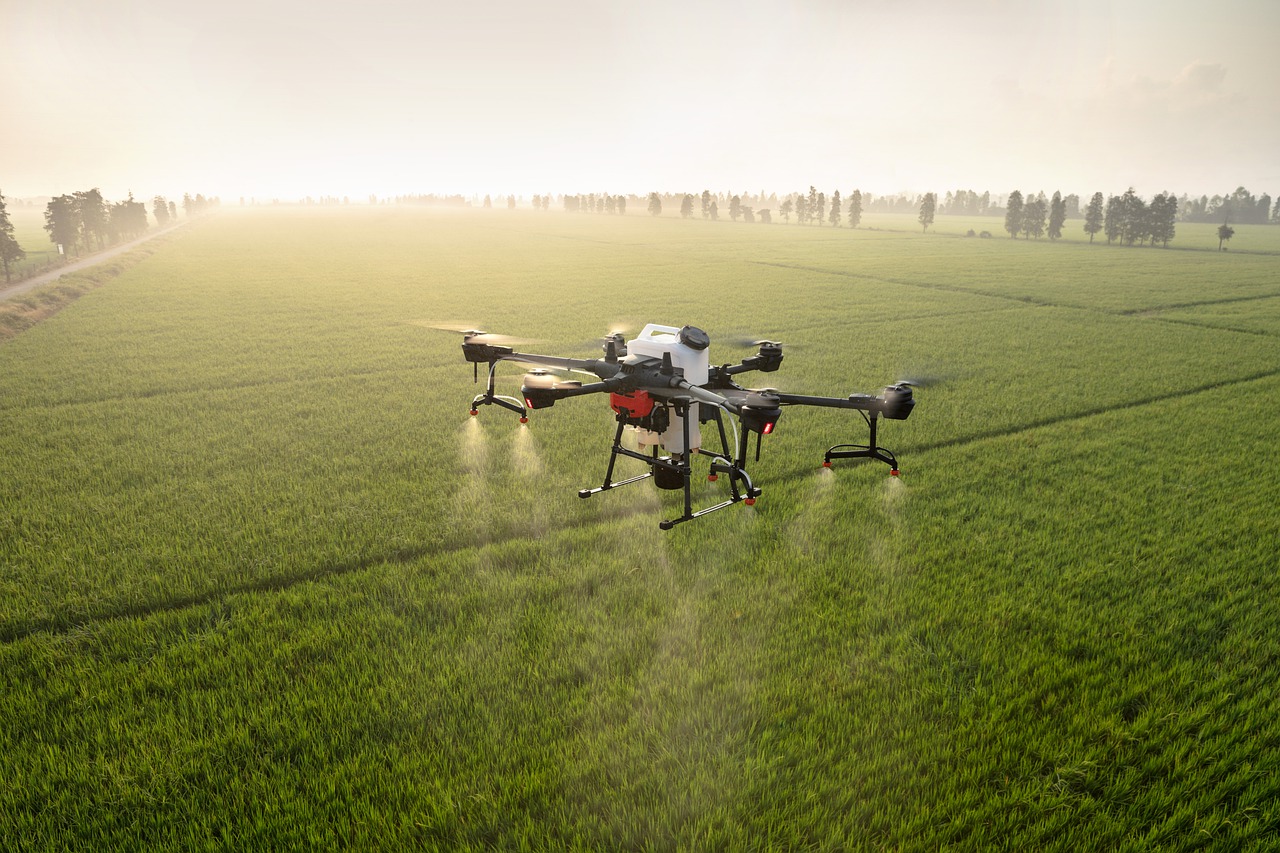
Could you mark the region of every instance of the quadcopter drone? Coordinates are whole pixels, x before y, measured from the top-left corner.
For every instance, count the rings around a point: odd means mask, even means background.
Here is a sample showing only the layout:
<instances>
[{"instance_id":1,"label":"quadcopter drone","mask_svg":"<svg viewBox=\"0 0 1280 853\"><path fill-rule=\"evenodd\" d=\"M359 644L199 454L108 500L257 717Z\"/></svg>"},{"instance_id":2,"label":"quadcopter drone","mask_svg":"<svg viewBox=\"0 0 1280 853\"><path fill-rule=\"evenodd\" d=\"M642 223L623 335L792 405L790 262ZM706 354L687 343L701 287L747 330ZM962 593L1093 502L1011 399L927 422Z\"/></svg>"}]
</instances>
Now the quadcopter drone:
<instances>
[{"instance_id":1,"label":"quadcopter drone","mask_svg":"<svg viewBox=\"0 0 1280 853\"><path fill-rule=\"evenodd\" d=\"M516 352L511 339L474 329L464 331L462 349L478 383L480 365L488 365L487 389L472 400L469 415L477 416L481 406L494 405L518 414L521 423L527 423L529 410L550 408L558 400L598 393L607 394L617 423L603 485L578 491L581 499L652 478L659 489L683 491L683 515L659 522L664 530L740 502L751 506L762 493L746 472L749 434L756 434L755 459L759 459L761 438L773 433L784 406L810 406L859 410L870 429L867 444L838 444L825 451L823 466L830 468L833 459L863 458L884 461L893 477L899 473L895 454L877 444L878 418L907 419L915 404L911 382L904 381L885 387L881 395L853 394L845 398L790 394L772 389L751 390L738 385L733 378L750 371L777 372L783 359L782 343L767 340L753 341L759 351L736 364L710 365L708 348L711 341L705 331L689 325L680 328L649 324L630 342L618 331L603 338L603 358L571 358ZM709 456L709 482L727 474L730 495L724 500L694 511L691 488L694 459ZM495 393L495 368L504 361L533 366L522 379L521 400ZM648 472L614 482L614 467L620 456L639 460L648 466ZM713 424L719 439L720 452L703 447L702 424ZM590 383L560 377L552 371L578 372L598 379ZM626 429L634 429L637 451L623 445L623 435ZM731 451L726 416L739 420Z\"/></svg>"}]
</instances>

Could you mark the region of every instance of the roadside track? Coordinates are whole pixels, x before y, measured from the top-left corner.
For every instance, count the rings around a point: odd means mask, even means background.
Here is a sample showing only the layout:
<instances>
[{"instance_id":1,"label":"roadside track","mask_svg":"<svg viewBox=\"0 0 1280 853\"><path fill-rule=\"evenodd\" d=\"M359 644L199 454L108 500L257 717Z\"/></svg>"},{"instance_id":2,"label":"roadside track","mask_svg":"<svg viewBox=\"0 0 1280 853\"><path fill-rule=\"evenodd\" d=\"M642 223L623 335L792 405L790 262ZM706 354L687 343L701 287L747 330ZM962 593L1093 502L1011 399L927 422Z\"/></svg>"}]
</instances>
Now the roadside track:
<instances>
[{"instance_id":1,"label":"roadside track","mask_svg":"<svg viewBox=\"0 0 1280 853\"><path fill-rule=\"evenodd\" d=\"M54 270L34 276L7 287L0 288L0 302L57 280L63 275L88 268L132 249L156 237L170 233L186 224L190 220L181 220L175 224L149 233L132 241L118 245L59 267Z\"/></svg>"}]
</instances>

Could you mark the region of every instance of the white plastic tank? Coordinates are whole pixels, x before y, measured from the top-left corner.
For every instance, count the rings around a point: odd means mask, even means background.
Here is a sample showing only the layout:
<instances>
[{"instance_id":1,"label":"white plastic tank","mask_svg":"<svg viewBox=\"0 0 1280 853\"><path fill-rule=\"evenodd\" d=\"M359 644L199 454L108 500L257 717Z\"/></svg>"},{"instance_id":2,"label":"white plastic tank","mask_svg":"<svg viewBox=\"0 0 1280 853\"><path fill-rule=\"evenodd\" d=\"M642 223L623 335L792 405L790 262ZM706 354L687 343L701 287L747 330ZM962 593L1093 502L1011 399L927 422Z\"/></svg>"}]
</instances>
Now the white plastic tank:
<instances>
[{"instance_id":1,"label":"white plastic tank","mask_svg":"<svg viewBox=\"0 0 1280 853\"><path fill-rule=\"evenodd\" d=\"M705 332L693 326L678 328L656 324L648 324L637 338L627 343L628 357L638 356L662 359L663 353L670 353L673 366L682 370L685 381L692 385L698 386L706 384L709 378L709 339ZM683 419L673 414L668 429L661 434L661 444L667 451L677 454L696 451L701 445L700 429L697 419L697 403L691 407L694 415L689 424L689 448L685 448Z\"/></svg>"},{"instance_id":2,"label":"white plastic tank","mask_svg":"<svg viewBox=\"0 0 1280 853\"><path fill-rule=\"evenodd\" d=\"M692 385L704 385L709 379L709 340L705 332L695 327L687 326L680 329L657 324L647 324L636 339L627 342L627 354L661 359L665 351L670 353L673 366L682 369L685 380Z\"/></svg>"}]
</instances>

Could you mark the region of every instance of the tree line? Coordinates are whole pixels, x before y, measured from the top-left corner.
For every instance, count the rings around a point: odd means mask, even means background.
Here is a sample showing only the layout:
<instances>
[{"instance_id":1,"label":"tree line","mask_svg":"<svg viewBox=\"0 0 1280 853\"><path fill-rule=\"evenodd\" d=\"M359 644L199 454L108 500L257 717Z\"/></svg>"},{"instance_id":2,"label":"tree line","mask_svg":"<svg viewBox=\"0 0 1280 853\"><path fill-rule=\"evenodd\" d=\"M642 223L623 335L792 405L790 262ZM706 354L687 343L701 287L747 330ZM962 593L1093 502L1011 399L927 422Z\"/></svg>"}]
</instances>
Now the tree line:
<instances>
[{"instance_id":1,"label":"tree line","mask_svg":"<svg viewBox=\"0 0 1280 853\"><path fill-rule=\"evenodd\" d=\"M149 229L147 204L135 199L131 193L122 201L108 202L97 187L51 198L44 211L44 229L64 257L77 256L139 237ZM26 257L26 253L16 241L3 196L0 194L0 255L7 282L11 280L12 265ZM160 228L178 220L177 203L158 195L151 200L151 214ZM182 206L187 218L199 216L220 203L217 197L207 198L202 194L183 194Z\"/></svg>"}]
</instances>

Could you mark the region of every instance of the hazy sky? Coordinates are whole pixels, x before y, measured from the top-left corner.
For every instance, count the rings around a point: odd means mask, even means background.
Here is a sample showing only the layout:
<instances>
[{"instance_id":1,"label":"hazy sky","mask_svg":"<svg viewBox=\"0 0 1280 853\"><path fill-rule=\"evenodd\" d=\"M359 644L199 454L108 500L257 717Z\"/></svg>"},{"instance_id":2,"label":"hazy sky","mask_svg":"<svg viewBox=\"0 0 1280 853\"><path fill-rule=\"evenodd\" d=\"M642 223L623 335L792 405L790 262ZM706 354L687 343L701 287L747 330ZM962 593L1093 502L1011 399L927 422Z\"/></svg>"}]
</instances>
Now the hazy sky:
<instances>
[{"instance_id":1,"label":"hazy sky","mask_svg":"<svg viewBox=\"0 0 1280 853\"><path fill-rule=\"evenodd\" d=\"M108 198L203 192L223 199L408 193L611 192L832 189L886 192L967 189L1120 193L1131 184L1141 192L1223 193L1243 184L1254 192L1280 193L1280 2L1273 0L796 0L792 2L548 0L251 0L0 0L0 190L10 197L40 196L99 186Z\"/></svg>"}]
</instances>

